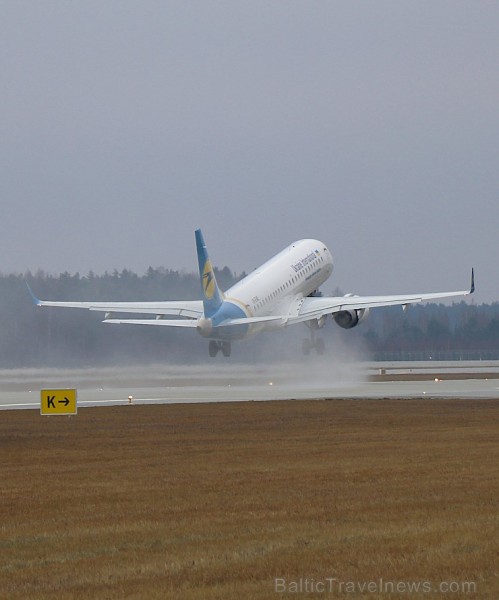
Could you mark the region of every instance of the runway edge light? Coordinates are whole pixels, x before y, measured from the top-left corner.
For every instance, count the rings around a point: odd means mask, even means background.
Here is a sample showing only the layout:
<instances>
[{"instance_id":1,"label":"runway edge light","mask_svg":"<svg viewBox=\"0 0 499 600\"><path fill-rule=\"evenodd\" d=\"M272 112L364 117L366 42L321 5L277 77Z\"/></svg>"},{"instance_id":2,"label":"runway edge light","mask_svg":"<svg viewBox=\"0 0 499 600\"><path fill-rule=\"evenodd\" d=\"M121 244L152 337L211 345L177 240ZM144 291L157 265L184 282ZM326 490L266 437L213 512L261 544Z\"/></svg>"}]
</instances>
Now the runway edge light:
<instances>
[{"instance_id":1,"label":"runway edge light","mask_svg":"<svg viewBox=\"0 0 499 600\"><path fill-rule=\"evenodd\" d=\"M77 389L52 389L50 390L41 390L40 395L40 415L73 415L77 414Z\"/></svg>"}]
</instances>

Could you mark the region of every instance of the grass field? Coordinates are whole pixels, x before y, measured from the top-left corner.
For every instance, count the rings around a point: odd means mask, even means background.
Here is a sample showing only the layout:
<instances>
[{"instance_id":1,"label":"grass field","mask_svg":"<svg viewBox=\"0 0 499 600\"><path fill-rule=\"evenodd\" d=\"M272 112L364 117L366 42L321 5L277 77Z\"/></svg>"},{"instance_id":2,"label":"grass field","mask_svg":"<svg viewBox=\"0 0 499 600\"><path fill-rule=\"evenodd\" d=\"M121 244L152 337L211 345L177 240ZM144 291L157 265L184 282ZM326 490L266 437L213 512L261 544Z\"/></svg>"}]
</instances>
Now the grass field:
<instances>
[{"instance_id":1,"label":"grass field","mask_svg":"<svg viewBox=\"0 0 499 600\"><path fill-rule=\"evenodd\" d=\"M35 411L7 411L0 413L1 474L0 599L70 598L223 599L356 597L383 598L418 597L499 598L499 479L499 405L496 401L466 400L336 400L182 405L131 406L81 409L75 417L42 417ZM409 592L408 585L425 585L424 594Z\"/></svg>"}]
</instances>

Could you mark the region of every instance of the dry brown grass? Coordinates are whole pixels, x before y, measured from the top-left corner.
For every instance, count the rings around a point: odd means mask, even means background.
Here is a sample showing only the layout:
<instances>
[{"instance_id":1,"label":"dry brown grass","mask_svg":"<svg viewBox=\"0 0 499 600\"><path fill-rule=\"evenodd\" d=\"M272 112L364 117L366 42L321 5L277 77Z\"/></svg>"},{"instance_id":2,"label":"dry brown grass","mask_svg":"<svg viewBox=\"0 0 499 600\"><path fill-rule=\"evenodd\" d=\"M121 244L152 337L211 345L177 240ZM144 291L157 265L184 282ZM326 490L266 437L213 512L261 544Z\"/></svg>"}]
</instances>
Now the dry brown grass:
<instances>
[{"instance_id":1,"label":"dry brown grass","mask_svg":"<svg viewBox=\"0 0 499 600\"><path fill-rule=\"evenodd\" d=\"M0 413L1 471L0 597L9 599L82 598L306 598L342 596L337 588L334 594L276 594L273 578L323 580L332 576L343 582L393 581L476 582L477 594L445 594L449 597L499 598L498 531L499 406L495 401L437 400L331 401L141 406L81 409L77 417L43 417L33 410ZM371 593L368 598L401 596Z\"/></svg>"}]
</instances>

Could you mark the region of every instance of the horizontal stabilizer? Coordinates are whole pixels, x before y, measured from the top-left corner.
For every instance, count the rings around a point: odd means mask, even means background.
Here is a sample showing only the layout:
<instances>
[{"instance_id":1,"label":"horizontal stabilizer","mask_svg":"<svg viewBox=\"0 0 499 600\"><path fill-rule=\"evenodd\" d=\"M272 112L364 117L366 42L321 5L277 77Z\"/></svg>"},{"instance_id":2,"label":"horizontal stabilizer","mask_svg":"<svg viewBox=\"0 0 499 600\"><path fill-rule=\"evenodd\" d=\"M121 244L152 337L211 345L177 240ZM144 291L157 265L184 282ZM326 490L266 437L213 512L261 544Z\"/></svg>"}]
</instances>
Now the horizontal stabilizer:
<instances>
[{"instance_id":1,"label":"horizontal stabilizer","mask_svg":"<svg viewBox=\"0 0 499 600\"><path fill-rule=\"evenodd\" d=\"M188 327L195 328L197 325L197 320L193 319L107 319L102 322L104 323L138 325L150 325L176 327Z\"/></svg>"},{"instance_id":2,"label":"horizontal stabilizer","mask_svg":"<svg viewBox=\"0 0 499 600\"><path fill-rule=\"evenodd\" d=\"M117 324L148 325L174 327L197 327L198 323L198 319L122 319L110 318L103 321L105 323ZM227 327L253 324L258 323L267 323L272 321L277 322L283 322L286 317L282 316L264 316L262 317L253 317L233 319L227 319L219 324L218 327Z\"/></svg>"},{"instance_id":3,"label":"horizontal stabilizer","mask_svg":"<svg viewBox=\"0 0 499 600\"><path fill-rule=\"evenodd\" d=\"M234 319L228 319L220 323L219 327L236 326L248 324L264 323L275 322L281 322L285 321L286 317L284 316L262 316L260 317L246 317Z\"/></svg>"}]
</instances>

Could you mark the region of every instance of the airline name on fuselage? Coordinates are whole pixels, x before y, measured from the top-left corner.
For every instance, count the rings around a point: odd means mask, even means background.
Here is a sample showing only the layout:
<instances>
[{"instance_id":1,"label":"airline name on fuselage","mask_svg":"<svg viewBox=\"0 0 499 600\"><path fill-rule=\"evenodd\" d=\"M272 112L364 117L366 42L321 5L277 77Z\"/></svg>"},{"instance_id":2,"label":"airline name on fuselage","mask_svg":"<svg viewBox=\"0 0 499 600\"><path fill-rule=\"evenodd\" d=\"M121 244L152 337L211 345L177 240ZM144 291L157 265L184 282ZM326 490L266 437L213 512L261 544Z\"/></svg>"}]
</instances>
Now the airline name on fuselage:
<instances>
[{"instance_id":1,"label":"airline name on fuselage","mask_svg":"<svg viewBox=\"0 0 499 600\"><path fill-rule=\"evenodd\" d=\"M311 253L300 260L296 263L291 265L292 269L296 272L298 272L303 269L307 265L317 258L318 254L319 254L317 250L316 253Z\"/></svg>"}]
</instances>

